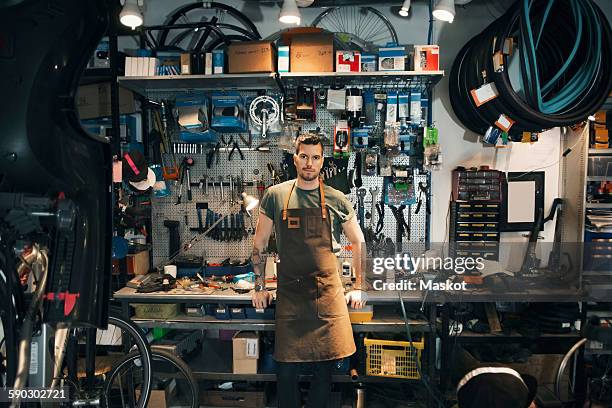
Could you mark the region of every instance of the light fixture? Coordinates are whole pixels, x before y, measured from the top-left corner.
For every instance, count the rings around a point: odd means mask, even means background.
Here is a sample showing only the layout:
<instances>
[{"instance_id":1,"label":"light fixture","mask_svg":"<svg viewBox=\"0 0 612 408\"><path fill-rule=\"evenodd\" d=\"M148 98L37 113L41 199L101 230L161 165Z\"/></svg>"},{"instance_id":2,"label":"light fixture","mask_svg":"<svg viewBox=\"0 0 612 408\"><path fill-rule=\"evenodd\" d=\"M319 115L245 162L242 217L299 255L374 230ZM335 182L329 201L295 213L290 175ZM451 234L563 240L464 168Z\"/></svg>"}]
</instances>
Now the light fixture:
<instances>
[{"instance_id":1,"label":"light fixture","mask_svg":"<svg viewBox=\"0 0 612 408\"><path fill-rule=\"evenodd\" d=\"M286 24L290 24L299 25L301 21L301 16L297 5L295 0L283 0L283 3L279 17L279 22Z\"/></svg>"},{"instance_id":2,"label":"light fixture","mask_svg":"<svg viewBox=\"0 0 612 408\"><path fill-rule=\"evenodd\" d=\"M455 9L454 0L437 0L436 5L432 13L435 19L446 22L451 23L453 22L455 15Z\"/></svg>"},{"instance_id":3,"label":"light fixture","mask_svg":"<svg viewBox=\"0 0 612 408\"><path fill-rule=\"evenodd\" d=\"M242 192L241 195L243 200L243 204L247 213L254 209L258 206L259 202L259 200L253 196L249 195L245 192Z\"/></svg>"},{"instance_id":4,"label":"light fixture","mask_svg":"<svg viewBox=\"0 0 612 408\"><path fill-rule=\"evenodd\" d=\"M403 17L408 17L411 4L411 0L404 0L404 1L401 8L399 10L398 14Z\"/></svg>"},{"instance_id":5,"label":"light fixture","mask_svg":"<svg viewBox=\"0 0 612 408\"><path fill-rule=\"evenodd\" d=\"M121 23L126 26L130 27L133 29L143 24L143 16L140 8L143 4L143 0L122 0L123 7L119 15Z\"/></svg>"}]
</instances>

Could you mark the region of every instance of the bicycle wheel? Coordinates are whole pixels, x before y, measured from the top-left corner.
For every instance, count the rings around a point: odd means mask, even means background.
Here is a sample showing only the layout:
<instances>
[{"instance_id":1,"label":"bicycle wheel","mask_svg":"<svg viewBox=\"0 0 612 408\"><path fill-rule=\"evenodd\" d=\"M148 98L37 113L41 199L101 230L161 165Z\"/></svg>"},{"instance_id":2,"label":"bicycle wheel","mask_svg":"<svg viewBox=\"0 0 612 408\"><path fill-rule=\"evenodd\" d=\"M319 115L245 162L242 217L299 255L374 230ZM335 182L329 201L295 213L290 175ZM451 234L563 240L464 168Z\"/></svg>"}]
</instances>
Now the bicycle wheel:
<instances>
[{"instance_id":1,"label":"bicycle wheel","mask_svg":"<svg viewBox=\"0 0 612 408\"><path fill-rule=\"evenodd\" d=\"M16 316L11 315L8 302L3 302L0 312L0 387L4 388L12 385L14 381L16 372L17 342L14 329L16 326ZM0 297L7 299L11 298L8 291L6 277L3 270L0 269Z\"/></svg>"},{"instance_id":2,"label":"bicycle wheel","mask_svg":"<svg viewBox=\"0 0 612 408\"><path fill-rule=\"evenodd\" d=\"M18 343L18 325L22 318L19 314L21 310L24 310L22 292L12 259L5 255L6 249L0 252L0 298L10 300L5 302L0 302L0 387L9 387L13 385L17 371ZM9 288L9 278L8 273L12 273L12 283Z\"/></svg>"},{"instance_id":3,"label":"bicycle wheel","mask_svg":"<svg viewBox=\"0 0 612 408\"><path fill-rule=\"evenodd\" d=\"M199 390L197 381L188 365L180 358L168 352L154 349L152 351L152 370L153 374L152 383L153 387L160 390L165 390L168 407L188 407L197 408L199 404ZM126 382L133 381L138 388L136 381L140 377L137 373L141 367L140 356L136 353L130 353L117 363L107 377L104 387L104 394L111 407L125 406L123 392Z\"/></svg>"},{"instance_id":4,"label":"bicycle wheel","mask_svg":"<svg viewBox=\"0 0 612 408\"><path fill-rule=\"evenodd\" d=\"M238 10L229 5L215 2L196 2L179 8L167 18L163 25L169 26L181 24L208 22L213 22L226 34L242 34L253 39L260 39L261 37L257 29L251 20ZM200 28L192 28L188 29L165 29L158 32L157 45L159 50L179 48L188 51L201 50L206 48L204 43L219 37L209 30Z\"/></svg>"},{"instance_id":5,"label":"bicycle wheel","mask_svg":"<svg viewBox=\"0 0 612 408\"><path fill-rule=\"evenodd\" d=\"M126 353L131 353L138 356L141 366L138 373L138 377L134 377L139 386L137 392L131 392L126 398L126 407L145 408L149 400L151 387L151 351L148 342L138 326L122 317L114 315L109 315L107 329L95 331L95 339L92 335L92 329L76 329L76 335L68 342L69 350L66 358L67 368L66 385L74 387L74 392L71 398L78 403L93 404L97 401L104 406L105 395L103 393L105 379L113 369L115 364L123 359ZM93 372L93 376L88 375L88 361Z\"/></svg>"},{"instance_id":6,"label":"bicycle wheel","mask_svg":"<svg viewBox=\"0 0 612 408\"><path fill-rule=\"evenodd\" d=\"M310 26L322 28L335 33L336 39L341 43L343 48L348 49L353 49L357 46L362 51L368 51L372 52L376 50L377 46L384 45L390 42L398 43L398 37L394 27L384 15L373 7L347 6L333 7L325 10L315 18Z\"/></svg>"}]
</instances>

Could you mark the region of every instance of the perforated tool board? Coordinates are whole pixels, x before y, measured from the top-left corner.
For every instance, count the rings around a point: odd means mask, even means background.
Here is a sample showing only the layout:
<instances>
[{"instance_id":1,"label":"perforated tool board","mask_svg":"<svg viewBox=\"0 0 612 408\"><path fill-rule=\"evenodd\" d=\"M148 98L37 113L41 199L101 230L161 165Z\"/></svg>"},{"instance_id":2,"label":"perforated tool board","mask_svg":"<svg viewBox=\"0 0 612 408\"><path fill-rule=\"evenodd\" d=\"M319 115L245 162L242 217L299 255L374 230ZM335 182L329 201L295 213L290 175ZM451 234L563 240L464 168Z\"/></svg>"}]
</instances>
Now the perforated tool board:
<instances>
[{"instance_id":1,"label":"perforated tool board","mask_svg":"<svg viewBox=\"0 0 612 408\"><path fill-rule=\"evenodd\" d=\"M192 187L193 196L192 201L188 201L184 190L181 204L176 205L179 186L173 182L168 183L173 193L166 197L152 199L152 221L153 265L157 266L166 261L169 254L169 230L164 225L164 220L174 220L180 223L180 239L183 244L198 233L189 229L198 226L196 203L207 203L209 209L220 214L235 213L240 211L240 205L230 203L226 194L222 202L218 185L219 177L223 178L227 191L229 182L228 176L242 176L245 182L252 182L255 177L254 171L257 169L267 187L272 183L271 176L266 165L271 162L278 171L283 158L283 151L278 147L279 135L266 137L270 142L270 152L261 152L246 148L237 134L225 134L226 141L231 136L239 143L244 156L242 161L236 151L231 161L227 161L230 148L223 146L220 150L220 161L218 165L214 164L209 170L206 166L206 155L209 146L203 146L201 155L199 148L197 154L186 154L194 159L194 164L191 168L192 184L198 182L203 176L217 180L217 188L213 190L209 184L209 194L205 194L204 188ZM209 262L217 262L227 258L234 260L243 260L248 258L252 250L252 239L258 213L255 209L252 218L245 217L245 226L252 232L242 241L217 241L201 235L186 254L202 256ZM407 251L422 251L425 247L427 236L427 213L424 201L418 214L415 214L416 205L410 206L410 218L406 209L405 218L410 226L410 237L403 240L403 248ZM340 118L339 113L327 111L324 107L316 105L316 122L299 122L303 132L319 128L320 132L332 138L334 126ZM390 209L386 206L382 234L395 242L396 232L396 221ZM383 176L362 176L363 187L367 190L378 186L377 203L383 188ZM172 100L180 93L156 91L148 94L150 100ZM414 185L418 196L418 183L429 184L428 175L414 172ZM342 234L340 258L350 258L352 254L344 249L350 243ZM412 158L402 155L393 159L393 164L411 164ZM244 187L244 191L257 197L256 182ZM368 192L366 196L364 205L366 212L370 212L372 195ZM332 156L332 143L327 141L324 148L325 157ZM356 187L347 196L356 207ZM354 167L355 152L351 151L348 170ZM173 142L180 142L177 131L173 131L170 136ZM257 146L263 139L255 135L252 146ZM252 91L240 91L246 97L257 95ZM185 154L176 154L176 158L179 163ZM164 159L169 160L169 155L165 154ZM365 225L369 225L370 220L366 219ZM184 223L187 216L188 226ZM272 91L267 95L275 95Z\"/></svg>"}]
</instances>

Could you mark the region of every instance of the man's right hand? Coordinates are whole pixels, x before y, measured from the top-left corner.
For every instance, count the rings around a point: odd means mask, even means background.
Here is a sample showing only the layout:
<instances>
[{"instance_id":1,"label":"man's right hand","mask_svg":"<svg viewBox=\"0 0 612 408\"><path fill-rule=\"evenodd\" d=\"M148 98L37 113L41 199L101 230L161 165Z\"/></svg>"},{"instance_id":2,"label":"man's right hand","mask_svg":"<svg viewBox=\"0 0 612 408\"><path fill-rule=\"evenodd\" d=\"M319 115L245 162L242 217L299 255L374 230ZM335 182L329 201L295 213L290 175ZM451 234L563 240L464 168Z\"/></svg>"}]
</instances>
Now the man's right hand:
<instances>
[{"instance_id":1,"label":"man's right hand","mask_svg":"<svg viewBox=\"0 0 612 408\"><path fill-rule=\"evenodd\" d=\"M252 293L252 305L257 309L263 309L265 308L271 303L272 299L272 294L266 290L263 290L258 292L254 291Z\"/></svg>"}]
</instances>

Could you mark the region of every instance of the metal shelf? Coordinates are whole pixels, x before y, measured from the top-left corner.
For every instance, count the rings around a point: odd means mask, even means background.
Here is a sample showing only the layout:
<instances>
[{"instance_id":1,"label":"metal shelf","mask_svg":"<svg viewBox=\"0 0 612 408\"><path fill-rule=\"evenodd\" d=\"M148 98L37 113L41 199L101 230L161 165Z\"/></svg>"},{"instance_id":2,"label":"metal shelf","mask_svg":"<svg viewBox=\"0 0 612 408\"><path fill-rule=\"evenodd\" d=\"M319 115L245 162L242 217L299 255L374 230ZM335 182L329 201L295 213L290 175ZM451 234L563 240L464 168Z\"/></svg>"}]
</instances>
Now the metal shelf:
<instances>
[{"instance_id":1,"label":"metal shelf","mask_svg":"<svg viewBox=\"0 0 612 408\"><path fill-rule=\"evenodd\" d=\"M275 327L275 320L240 319L220 320L210 316L196 316L180 315L173 318L160 320L156 319L145 319L133 318L132 320L140 326L148 328L189 329L213 329L236 330L274 331ZM359 323L353 323L353 332L357 333L364 332L405 332L405 326L404 320L396 316L383 316L374 318L371 322ZM411 330L418 332L429 332L430 328L427 320L421 320L409 319Z\"/></svg>"},{"instance_id":2,"label":"metal shelf","mask_svg":"<svg viewBox=\"0 0 612 408\"><path fill-rule=\"evenodd\" d=\"M247 74L184 75L169 76L117 77L120 85L144 96L151 91L178 91L183 92L201 90L240 90L279 89L280 83L286 88L294 88L298 86L316 86L320 87L337 86L359 86L381 88L409 88L414 87L429 88L437 83L444 75L444 71L419 72L415 71L385 71L381 72L352 72L348 73L334 72L303 72Z\"/></svg>"},{"instance_id":3,"label":"metal shelf","mask_svg":"<svg viewBox=\"0 0 612 408\"><path fill-rule=\"evenodd\" d=\"M118 77L118 81L120 85L142 95L146 95L149 91L176 91L185 92L199 90L236 90L277 89L276 73L263 73L261 74L226 74L204 75L182 75L172 76Z\"/></svg>"},{"instance_id":4,"label":"metal shelf","mask_svg":"<svg viewBox=\"0 0 612 408\"><path fill-rule=\"evenodd\" d=\"M601 149L589 148L588 151L589 156L612 155L612 149Z\"/></svg>"},{"instance_id":5,"label":"metal shelf","mask_svg":"<svg viewBox=\"0 0 612 408\"><path fill-rule=\"evenodd\" d=\"M174 289L168 292L138 293L133 288L125 287L113 293L114 299L124 302L143 303L209 303L213 302L227 304L251 304L251 294L238 294L232 290L219 291L212 294L206 294L202 292L194 291L189 291L182 289ZM394 293L388 293L380 291L369 291L369 304L394 304L398 302L398 296ZM409 302L422 302L425 296L424 292L412 291L404 295L404 301ZM434 294L430 293L428 299L432 298Z\"/></svg>"},{"instance_id":6,"label":"metal shelf","mask_svg":"<svg viewBox=\"0 0 612 408\"><path fill-rule=\"evenodd\" d=\"M612 209L612 203L586 203L586 208L595 209Z\"/></svg>"},{"instance_id":7,"label":"metal shelf","mask_svg":"<svg viewBox=\"0 0 612 408\"><path fill-rule=\"evenodd\" d=\"M324 73L318 72L285 72L279 74L283 83L286 88L293 88L299 86L338 86L342 87L351 85L372 87L377 88L408 88L418 86L428 88L436 84L444 75L444 71L430 71L426 72L414 71L383 71L379 72L328 72Z\"/></svg>"},{"instance_id":8,"label":"metal shelf","mask_svg":"<svg viewBox=\"0 0 612 408\"><path fill-rule=\"evenodd\" d=\"M586 178L587 182L590 181L604 182L605 181L612 181L612 175L610 176L587 176Z\"/></svg>"},{"instance_id":9,"label":"metal shelf","mask_svg":"<svg viewBox=\"0 0 612 408\"><path fill-rule=\"evenodd\" d=\"M497 334L493 333L480 333L465 331L457 336L449 336L449 338L457 339L457 341L465 340L466 341L470 341L475 339L486 340L492 340L496 339L500 340L519 339L523 338L526 339L533 340L533 337L525 336L515 331L511 332L509 335L502 333ZM579 337L581 336L578 332L573 332L569 333L563 333L559 334L549 333L545 333L538 336L538 339L562 339L566 338L571 339Z\"/></svg>"}]
</instances>

